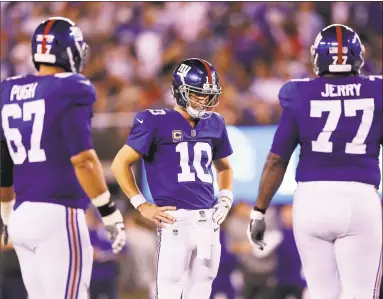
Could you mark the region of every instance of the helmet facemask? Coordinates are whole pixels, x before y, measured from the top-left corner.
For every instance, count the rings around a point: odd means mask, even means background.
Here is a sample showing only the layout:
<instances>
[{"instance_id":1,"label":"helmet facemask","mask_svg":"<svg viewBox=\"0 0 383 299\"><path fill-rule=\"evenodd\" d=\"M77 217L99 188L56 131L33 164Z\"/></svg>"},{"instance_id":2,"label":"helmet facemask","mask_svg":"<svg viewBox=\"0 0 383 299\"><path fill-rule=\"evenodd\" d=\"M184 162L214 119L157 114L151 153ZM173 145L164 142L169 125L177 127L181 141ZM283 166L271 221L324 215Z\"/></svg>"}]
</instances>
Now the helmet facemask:
<instances>
[{"instance_id":1,"label":"helmet facemask","mask_svg":"<svg viewBox=\"0 0 383 299\"><path fill-rule=\"evenodd\" d=\"M210 118L216 107L218 106L219 102L218 98L221 93L222 89L216 84L205 84L204 89L184 84L179 87L179 92L186 104L185 109L189 115L193 118L204 119Z\"/></svg>"}]
</instances>

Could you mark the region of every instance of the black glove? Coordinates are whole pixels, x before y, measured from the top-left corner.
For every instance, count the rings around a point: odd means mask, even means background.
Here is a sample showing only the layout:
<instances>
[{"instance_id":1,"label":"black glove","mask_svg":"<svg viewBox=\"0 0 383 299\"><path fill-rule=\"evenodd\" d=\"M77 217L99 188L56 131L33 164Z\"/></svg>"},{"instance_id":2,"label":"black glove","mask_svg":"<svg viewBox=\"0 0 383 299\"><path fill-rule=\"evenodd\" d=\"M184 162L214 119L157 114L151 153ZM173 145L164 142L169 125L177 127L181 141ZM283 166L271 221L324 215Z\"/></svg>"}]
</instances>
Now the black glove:
<instances>
[{"instance_id":1,"label":"black glove","mask_svg":"<svg viewBox=\"0 0 383 299\"><path fill-rule=\"evenodd\" d=\"M265 215L262 212L253 210L250 215L251 220L249 225L248 232L248 236L251 242L258 246L260 250L263 250L266 245L267 244L263 241L266 228L265 220L264 219Z\"/></svg>"}]
</instances>

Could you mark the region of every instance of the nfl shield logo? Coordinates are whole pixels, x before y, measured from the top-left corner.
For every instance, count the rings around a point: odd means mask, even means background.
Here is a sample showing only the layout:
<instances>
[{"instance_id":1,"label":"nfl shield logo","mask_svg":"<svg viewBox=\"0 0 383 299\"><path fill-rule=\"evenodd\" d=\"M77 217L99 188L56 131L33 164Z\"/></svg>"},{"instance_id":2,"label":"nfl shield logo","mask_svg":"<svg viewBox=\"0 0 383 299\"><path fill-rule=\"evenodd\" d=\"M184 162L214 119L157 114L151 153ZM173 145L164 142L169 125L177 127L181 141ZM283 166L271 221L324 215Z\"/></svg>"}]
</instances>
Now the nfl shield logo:
<instances>
[{"instance_id":1,"label":"nfl shield logo","mask_svg":"<svg viewBox=\"0 0 383 299\"><path fill-rule=\"evenodd\" d=\"M199 211L199 213L201 217L201 218L205 218L206 217L205 212L206 211Z\"/></svg>"},{"instance_id":2,"label":"nfl shield logo","mask_svg":"<svg viewBox=\"0 0 383 299\"><path fill-rule=\"evenodd\" d=\"M191 137L196 137L196 131L195 130L191 130Z\"/></svg>"},{"instance_id":3,"label":"nfl shield logo","mask_svg":"<svg viewBox=\"0 0 383 299\"><path fill-rule=\"evenodd\" d=\"M176 229L173 230L173 235L176 236L178 235L178 230Z\"/></svg>"}]
</instances>

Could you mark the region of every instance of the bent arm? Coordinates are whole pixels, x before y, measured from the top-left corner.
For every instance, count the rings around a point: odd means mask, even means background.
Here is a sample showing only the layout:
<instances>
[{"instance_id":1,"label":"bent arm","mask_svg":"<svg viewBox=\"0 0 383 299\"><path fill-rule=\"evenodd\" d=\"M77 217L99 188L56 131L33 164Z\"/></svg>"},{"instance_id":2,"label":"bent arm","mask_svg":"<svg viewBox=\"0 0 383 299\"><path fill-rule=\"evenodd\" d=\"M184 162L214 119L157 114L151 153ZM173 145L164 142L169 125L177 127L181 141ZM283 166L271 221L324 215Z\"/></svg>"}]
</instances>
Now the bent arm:
<instances>
[{"instance_id":1,"label":"bent arm","mask_svg":"<svg viewBox=\"0 0 383 299\"><path fill-rule=\"evenodd\" d=\"M142 158L142 155L131 147L125 144L119 151L114 159L111 167L113 174L121 188L128 198L132 199L134 196L140 195L140 191L136 183L134 175L132 169L132 165L134 164Z\"/></svg>"}]
</instances>

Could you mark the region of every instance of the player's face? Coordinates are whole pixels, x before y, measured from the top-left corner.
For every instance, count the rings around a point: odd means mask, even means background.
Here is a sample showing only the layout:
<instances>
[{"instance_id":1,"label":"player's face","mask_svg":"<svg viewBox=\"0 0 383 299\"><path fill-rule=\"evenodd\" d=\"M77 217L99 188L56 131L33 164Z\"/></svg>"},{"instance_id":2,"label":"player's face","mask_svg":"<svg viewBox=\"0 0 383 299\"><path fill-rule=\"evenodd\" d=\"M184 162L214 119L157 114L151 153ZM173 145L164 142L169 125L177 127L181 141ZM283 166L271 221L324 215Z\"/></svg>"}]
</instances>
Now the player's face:
<instances>
[{"instance_id":1,"label":"player's face","mask_svg":"<svg viewBox=\"0 0 383 299\"><path fill-rule=\"evenodd\" d=\"M191 107L196 110L199 111L204 110L208 110L212 109L216 106L217 102L217 96L213 95L208 95L200 93L194 92L190 92L189 96L190 102Z\"/></svg>"}]
</instances>

